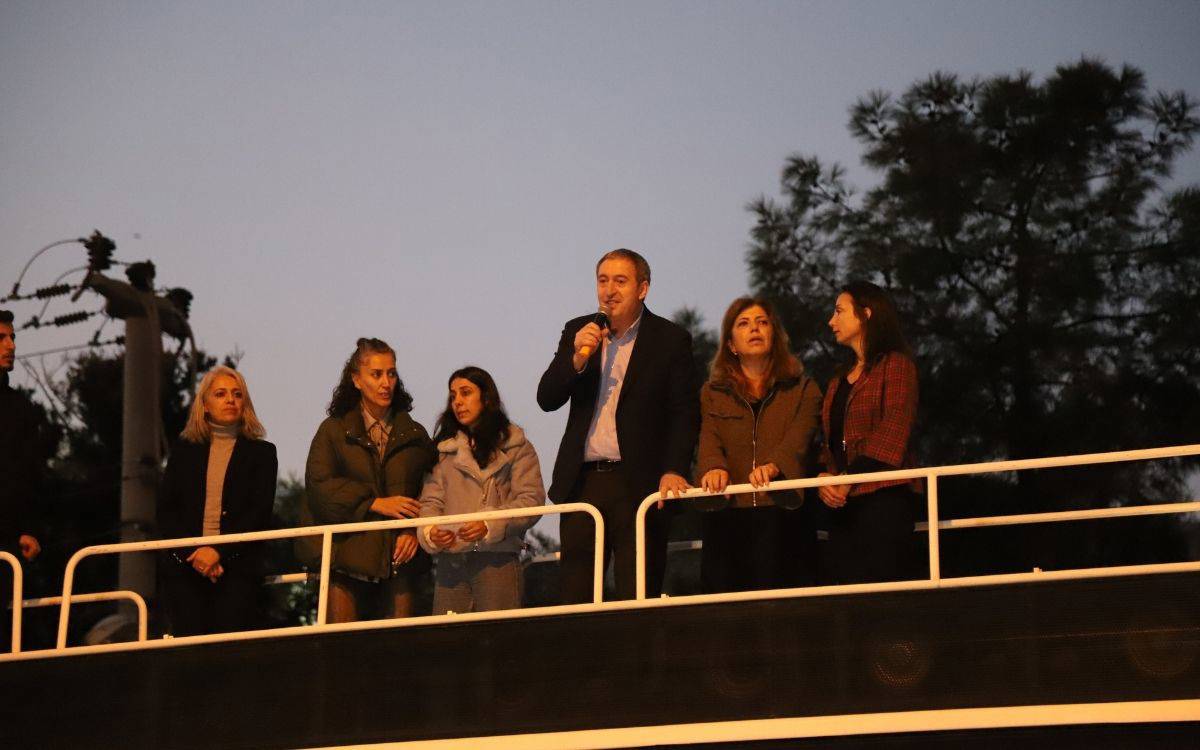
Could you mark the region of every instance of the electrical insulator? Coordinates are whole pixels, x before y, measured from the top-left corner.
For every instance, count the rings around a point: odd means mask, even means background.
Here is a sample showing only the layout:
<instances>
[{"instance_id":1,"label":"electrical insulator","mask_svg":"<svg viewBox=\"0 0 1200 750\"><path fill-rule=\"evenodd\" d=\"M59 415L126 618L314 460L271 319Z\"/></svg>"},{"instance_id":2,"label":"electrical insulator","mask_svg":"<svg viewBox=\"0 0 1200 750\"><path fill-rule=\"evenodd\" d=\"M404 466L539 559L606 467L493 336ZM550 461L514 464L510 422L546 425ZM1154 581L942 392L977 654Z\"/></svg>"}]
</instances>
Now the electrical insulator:
<instances>
[{"instance_id":1,"label":"electrical insulator","mask_svg":"<svg viewBox=\"0 0 1200 750\"><path fill-rule=\"evenodd\" d=\"M64 326L83 321L90 317L93 313L85 311L77 312L58 316L49 321L49 325L60 326Z\"/></svg>"},{"instance_id":2,"label":"electrical insulator","mask_svg":"<svg viewBox=\"0 0 1200 750\"><path fill-rule=\"evenodd\" d=\"M191 292L183 288L172 288L166 292L165 296L174 306L185 320L189 318L190 310L190 306L193 296Z\"/></svg>"},{"instance_id":3,"label":"electrical insulator","mask_svg":"<svg viewBox=\"0 0 1200 750\"><path fill-rule=\"evenodd\" d=\"M40 299L45 299L66 294L71 291L72 286L67 283L40 288L35 291L33 297Z\"/></svg>"},{"instance_id":4,"label":"electrical insulator","mask_svg":"<svg viewBox=\"0 0 1200 750\"><path fill-rule=\"evenodd\" d=\"M89 261L89 271L96 272L108 269L112 264L111 258L116 246L112 240L101 234L97 229L83 244L88 251Z\"/></svg>"}]
</instances>

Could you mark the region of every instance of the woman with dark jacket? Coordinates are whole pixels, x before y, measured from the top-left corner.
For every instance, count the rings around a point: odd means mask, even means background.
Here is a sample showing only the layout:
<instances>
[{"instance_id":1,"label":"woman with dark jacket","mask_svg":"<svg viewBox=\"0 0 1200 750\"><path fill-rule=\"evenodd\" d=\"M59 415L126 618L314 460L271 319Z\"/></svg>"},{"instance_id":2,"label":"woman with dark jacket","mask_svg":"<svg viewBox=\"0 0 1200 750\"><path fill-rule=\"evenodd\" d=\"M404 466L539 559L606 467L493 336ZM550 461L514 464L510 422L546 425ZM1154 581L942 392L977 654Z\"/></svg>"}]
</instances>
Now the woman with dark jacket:
<instances>
[{"instance_id":1,"label":"woman with dark jacket","mask_svg":"<svg viewBox=\"0 0 1200 750\"><path fill-rule=\"evenodd\" d=\"M470 366L457 370L449 377L447 407L438 421L434 436L440 456L421 493L421 516L453 515L540 506L546 498L537 454L520 427L509 421L493 378L480 367ZM437 556L433 614L476 612L518 608L521 604L521 571L518 559L525 532L538 518L528 517L425 526L419 535L423 548Z\"/></svg>"},{"instance_id":2,"label":"woman with dark jacket","mask_svg":"<svg viewBox=\"0 0 1200 750\"><path fill-rule=\"evenodd\" d=\"M397 374L395 350L379 339L361 337L346 363L327 410L328 417L320 425L312 441L306 464L306 511L302 520L319 525L417 517L420 507L417 500L424 477L437 456L425 429L408 415L413 403ZM413 613L414 595L430 568L429 556L420 549L414 529L335 534L333 538L327 621L344 623L363 619L407 617Z\"/></svg>"},{"instance_id":3,"label":"woman with dark jacket","mask_svg":"<svg viewBox=\"0 0 1200 750\"><path fill-rule=\"evenodd\" d=\"M821 416L825 441L822 458L827 468L820 476L886 471L915 466L910 443L918 404L918 381L916 368L901 330L895 306L886 292L873 283L858 281L845 285L837 298L829 324L837 342L854 354L827 388ZM890 480L877 482L821 487L819 495L830 512L828 571L833 583L846 584L909 579L915 573L916 549L913 527L916 516L916 495L922 488L920 480Z\"/></svg>"},{"instance_id":4,"label":"woman with dark jacket","mask_svg":"<svg viewBox=\"0 0 1200 750\"><path fill-rule=\"evenodd\" d=\"M803 478L810 445L817 426L821 397L819 388L788 349L788 339L772 306L765 298L741 297L731 304L724 316L719 347L700 397L702 420L697 461L698 484L707 491L721 493L730 482L763 486L772 480ZM797 553L814 533L797 514L783 509L799 507L803 496L788 492L731 495L728 508L704 515L701 575L704 590L711 593L779 588L798 584Z\"/></svg>"},{"instance_id":5,"label":"woman with dark jacket","mask_svg":"<svg viewBox=\"0 0 1200 750\"><path fill-rule=\"evenodd\" d=\"M201 381L183 432L171 451L158 498L157 517L163 539L260 531L269 528L277 478L276 446L262 439L266 432L257 417L243 376L232 368L220 366L208 371ZM257 624L256 598L261 585L261 546L255 542L171 550L163 559L163 590L170 632L176 637L251 629Z\"/></svg>"}]
</instances>

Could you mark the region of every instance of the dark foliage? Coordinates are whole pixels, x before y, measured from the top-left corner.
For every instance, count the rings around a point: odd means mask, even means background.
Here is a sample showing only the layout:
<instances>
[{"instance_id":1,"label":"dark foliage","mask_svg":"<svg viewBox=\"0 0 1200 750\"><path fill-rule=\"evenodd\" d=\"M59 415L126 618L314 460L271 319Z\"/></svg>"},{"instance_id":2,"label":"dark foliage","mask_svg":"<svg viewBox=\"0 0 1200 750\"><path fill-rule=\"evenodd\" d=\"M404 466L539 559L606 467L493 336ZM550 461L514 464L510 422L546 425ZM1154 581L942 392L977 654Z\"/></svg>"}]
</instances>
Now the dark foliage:
<instances>
[{"instance_id":1,"label":"dark foliage","mask_svg":"<svg viewBox=\"0 0 1200 750\"><path fill-rule=\"evenodd\" d=\"M824 379L833 369L837 353L826 326L838 285L849 278L868 278L892 290L921 369L922 395L917 452L925 465L1085 453L1200 442L1200 330L1193 323L1200 296L1200 192L1194 186L1163 194L1175 158L1191 145L1199 126L1193 102L1183 93L1149 94L1141 71L1083 59L1038 82L1028 73L967 81L943 72L912 85L901 97L874 91L852 106L849 129L864 147L864 160L882 179L860 196L847 186L841 169L804 155L789 158L782 174L782 200L759 198L748 207L757 216L747 257L753 290L778 300L792 339L810 371ZM957 481L944 504L952 516L1180 500L1193 463L1160 461ZM1084 562L1177 559L1184 549L1177 517L1123 523L1115 537L1084 525L1047 527L986 553L1003 567L1066 567ZM961 552L963 565L977 570L980 531Z\"/></svg>"}]
</instances>

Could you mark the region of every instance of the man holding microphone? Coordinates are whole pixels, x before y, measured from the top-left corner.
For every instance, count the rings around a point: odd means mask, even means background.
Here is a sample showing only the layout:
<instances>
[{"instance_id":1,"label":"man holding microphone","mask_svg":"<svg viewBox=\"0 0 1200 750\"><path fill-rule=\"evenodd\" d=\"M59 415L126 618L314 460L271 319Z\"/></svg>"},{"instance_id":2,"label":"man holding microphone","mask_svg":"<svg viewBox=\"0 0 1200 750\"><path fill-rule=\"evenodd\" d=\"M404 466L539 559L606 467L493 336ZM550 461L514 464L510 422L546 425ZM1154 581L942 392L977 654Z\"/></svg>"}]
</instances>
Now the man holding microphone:
<instances>
[{"instance_id":1,"label":"man holding microphone","mask_svg":"<svg viewBox=\"0 0 1200 750\"><path fill-rule=\"evenodd\" d=\"M598 508L605 522L605 565L613 562L617 599L635 597L635 514L640 501L649 493L678 494L689 487L687 479L699 425L698 403L692 381L691 337L688 332L644 307L650 284L650 266L639 253L623 248L605 253L596 266L596 292L601 312L566 322L554 357L540 381L536 398L543 411L554 411L570 401L568 421L554 467L549 496L553 502L588 502ZM590 517L583 514L563 514L560 529L562 548L561 572L563 604L591 601L594 533ZM647 515L647 595L658 596L665 568L667 525L663 513Z\"/></svg>"}]
</instances>

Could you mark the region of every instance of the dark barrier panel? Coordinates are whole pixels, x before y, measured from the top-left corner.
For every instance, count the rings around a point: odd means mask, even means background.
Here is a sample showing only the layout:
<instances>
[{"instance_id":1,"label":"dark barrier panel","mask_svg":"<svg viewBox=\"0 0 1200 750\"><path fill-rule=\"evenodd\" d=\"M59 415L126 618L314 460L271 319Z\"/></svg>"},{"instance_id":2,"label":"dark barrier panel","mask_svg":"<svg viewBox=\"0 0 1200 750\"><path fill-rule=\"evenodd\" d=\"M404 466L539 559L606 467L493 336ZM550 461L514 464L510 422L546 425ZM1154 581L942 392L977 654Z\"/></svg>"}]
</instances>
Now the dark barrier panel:
<instances>
[{"instance_id":1,"label":"dark barrier panel","mask_svg":"<svg viewBox=\"0 0 1200 750\"><path fill-rule=\"evenodd\" d=\"M1200 573L1125 578L658 608L609 613L354 632L0 664L0 695L7 701L0 724L4 747L31 746L186 748L292 747L750 719L992 706L1200 698Z\"/></svg>"}]
</instances>

